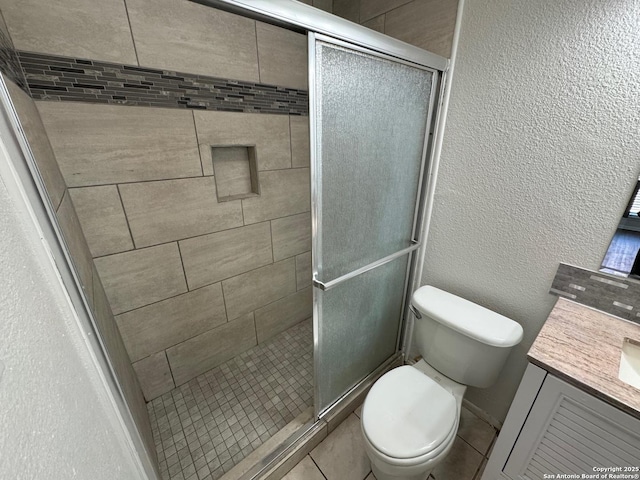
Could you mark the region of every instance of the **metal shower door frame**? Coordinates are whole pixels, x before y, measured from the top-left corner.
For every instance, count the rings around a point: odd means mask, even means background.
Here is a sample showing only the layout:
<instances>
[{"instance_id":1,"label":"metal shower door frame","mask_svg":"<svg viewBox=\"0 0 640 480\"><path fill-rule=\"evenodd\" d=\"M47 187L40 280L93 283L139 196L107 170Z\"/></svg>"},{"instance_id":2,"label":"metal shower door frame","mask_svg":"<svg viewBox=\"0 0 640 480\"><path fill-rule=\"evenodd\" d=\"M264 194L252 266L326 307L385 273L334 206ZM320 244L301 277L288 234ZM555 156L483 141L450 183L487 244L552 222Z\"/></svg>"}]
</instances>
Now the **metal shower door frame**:
<instances>
[{"instance_id":1,"label":"metal shower door frame","mask_svg":"<svg viewBox=\"0 0 640 480\"><path fill-rule=\"evenodd\" d=\"M418 63L336 38L310 31L308 35L309 110L311 197L313 314L314 348L314 417L319 419L328 414L334 406L372 376L376 375L381 366L387 365L401 353L401 346L405 343L402 335L409 310L409 299L411 286L415 283L415 252L422 247L422 235L424 219L426 186L431 174L431 136L437 114L436 107L441 101L443 89L442 77L444 72L430 66ZM318 145L317 133L318 129L317 118L321 107L316 90L317 84L316 45L319 42L343 48L432 73L432 79L422 152L411 235L411 246L400 250L331 280L325 281L317 277L322 268L321 259L318 254L322 249L322 165L317 151ZM394 354L383 362L380 367L362 379L325 409L320 409L319 362L322 348L320 325L322 302L318 290L327 291L342 283L404 256L407 256L407 273L405 279L401 316Z\"/></svg>"}]
</instances>

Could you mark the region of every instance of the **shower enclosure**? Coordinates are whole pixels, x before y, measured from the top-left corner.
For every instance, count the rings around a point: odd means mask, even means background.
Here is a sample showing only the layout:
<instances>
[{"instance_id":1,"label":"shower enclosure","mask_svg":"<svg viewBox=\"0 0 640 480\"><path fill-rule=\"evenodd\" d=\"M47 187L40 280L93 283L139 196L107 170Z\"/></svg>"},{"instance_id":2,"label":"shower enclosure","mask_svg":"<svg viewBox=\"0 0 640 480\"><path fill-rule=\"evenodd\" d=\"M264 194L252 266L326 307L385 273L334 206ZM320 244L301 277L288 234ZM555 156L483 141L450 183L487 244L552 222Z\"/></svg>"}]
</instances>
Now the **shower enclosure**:
<instances>
[{"instance_id":1,"label":"shower enclosure","mask_svg":"<svg viewBox=\"0 0 640 480\"><path fill-rule=\"evenodd\" d=\"M168 457L174 458L172 473L202 465L206 475L216 473L205 450L217 451L213 430L220 436L220 453L215 453L217 472L235 478L258 478L319 431L331 419L337 419L384 369L402 361L411 329L409 298L416 285L430 186L434 134L438 125L438 107L444 86L448 60L294 1L238 0L197 0L201 4L307 35L308 52L311 212L311 277L314 319L294 325L273 339L248 349L196 377L174 369L176 388L150 402L151 426L141 416L139 388L130 365L114 364L114 350L123 351L122 341L105 340L111 333L120 338L102 290L103 280L92 270L94 288L88 293L76 260L69 253L77 239L64 239L60 210L66 201L57 199L53 206L34 156L43 153L30 147L21 129L33 127L11 111L21 93L2 88L3 107L18 139L41 199L34 188L31 201L39 203L53 226L51 240L61 246L69 273L65 278L78 310L84 312L85 327L99 340L94 346L120 405L123 417L150 478L155 476L148 438L152 428L166 470ZM260 147L246 142L239 146L251 166L251 184L246 187L248 202L264 193L259 182ZM204 113L192 116L198 139L218 130L208 123L213 116ZM167 238L156 243L175 241L181 263L190 247L201 248L194 239ZM197 448L181 443L162 446L178 427L183 437L198 437ZM233 320L253 310L237 300L236 315L229 314L230 304L222 305L234 326L251 320ZM275 408L288 381L294 394L286 399L286 413ZM204 291L215 286L186 272L185 280ZM136 194L130 184L113 189L126 202ZM221 296L235 286L222 274L216 273ZM278 440L257 457L248 454L272 436ZM166 350L179 359L187 356L192 344L180 348L172 346ZM258 426L260 412L248 410L255 403L272 417ZM168 242L159 247L145 237L147 250L162 248L172 255ZM313 408L281 430L285 424L312 402ZM98 303L108 310L107 320L97 318ZM181 467L180 447L193 459ZM272 390L245 390L253 383ZM262 235L259 218L251 234ZM252 272L266 267L253 263L246 270ZM76 200L80 190L60 198ZM145 362L151 349L135 358ZM297 258L281 260L292 263L297 271ZM294 120L287 121L287 128L293 133ZM252 464L237 465L247 456ZM236 199L231 191L222 201ZM121 316L130 314L126 306L121 308ZM113 107L114 119L123 110ZM175 371L179 371L184 379L178 383ZM76 115L83 107L69 107ZM171 235L160 228L156 235Z\"/></svg>"}]
</instances>

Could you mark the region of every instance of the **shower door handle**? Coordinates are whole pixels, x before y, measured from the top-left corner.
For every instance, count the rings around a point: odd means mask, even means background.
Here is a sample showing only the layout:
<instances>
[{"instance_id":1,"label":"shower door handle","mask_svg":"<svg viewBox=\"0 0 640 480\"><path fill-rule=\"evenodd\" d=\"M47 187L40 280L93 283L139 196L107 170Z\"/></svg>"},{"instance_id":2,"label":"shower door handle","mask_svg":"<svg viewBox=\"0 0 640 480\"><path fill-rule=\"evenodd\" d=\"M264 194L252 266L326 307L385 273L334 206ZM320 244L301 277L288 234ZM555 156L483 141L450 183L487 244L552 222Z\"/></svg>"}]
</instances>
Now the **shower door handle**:
<instances>
[{"instance_id":1,"label":"shower door handle","mask_svg":"<svg viewBox=\"0 0 640 480\"><path fill-rule=\"evenodd\" d=\"M327 282L323 282L314 276L312 282L315 287L323 291L326 291L346 281L385 264L410 253L416 250L421 246L420 242L412 241L412 246L408 247L362 267L332 280Z\"/></svg>"}]
</instances>

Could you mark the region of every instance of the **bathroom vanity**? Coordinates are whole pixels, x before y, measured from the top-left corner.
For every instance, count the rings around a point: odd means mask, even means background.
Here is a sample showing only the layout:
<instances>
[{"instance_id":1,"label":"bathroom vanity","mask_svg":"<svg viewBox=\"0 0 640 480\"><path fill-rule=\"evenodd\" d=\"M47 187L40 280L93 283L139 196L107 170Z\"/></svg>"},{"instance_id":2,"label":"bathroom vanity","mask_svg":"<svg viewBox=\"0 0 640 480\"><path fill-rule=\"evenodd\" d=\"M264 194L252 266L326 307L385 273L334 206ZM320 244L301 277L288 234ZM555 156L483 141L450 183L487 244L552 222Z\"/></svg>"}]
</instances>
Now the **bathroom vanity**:
<instances>
[{"instance_id":1,"label":"bathroom vanity","mask_svg":"<svg viewBox=\"0 0 640 480\"><path fill-rule=\"evenodd\" d=\"M528 353L529 364L481 480L514 479L591 478L639 478L640 472L640 384L637 376L640 372L640 357L633 342L640 340L640 326L560 297L557 303ZM621 360L625 368L620 370Z\"/></svg>"}]
</instances>

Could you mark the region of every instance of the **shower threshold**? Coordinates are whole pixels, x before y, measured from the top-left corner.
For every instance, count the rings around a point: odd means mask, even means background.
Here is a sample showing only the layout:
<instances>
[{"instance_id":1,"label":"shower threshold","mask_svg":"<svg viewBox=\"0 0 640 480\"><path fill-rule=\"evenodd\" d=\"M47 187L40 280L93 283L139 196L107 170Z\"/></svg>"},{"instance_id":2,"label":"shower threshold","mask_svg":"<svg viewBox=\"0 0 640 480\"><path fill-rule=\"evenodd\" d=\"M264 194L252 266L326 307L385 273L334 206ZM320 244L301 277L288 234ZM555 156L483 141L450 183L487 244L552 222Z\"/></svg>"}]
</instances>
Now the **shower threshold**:
<instances>
[{"instance_id":1,"label":"shower threshold","mask_svg":"<svg viewBox=\"0 0 640 480\"><path fill-rule=\"evenodd\" d=\"M313 400L313 336L311 319L307 319L281 333L151 401L148 407L161 473L163 480L213 480L218 479L311 407Z\"/></svg>"}]
</instances>

